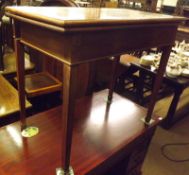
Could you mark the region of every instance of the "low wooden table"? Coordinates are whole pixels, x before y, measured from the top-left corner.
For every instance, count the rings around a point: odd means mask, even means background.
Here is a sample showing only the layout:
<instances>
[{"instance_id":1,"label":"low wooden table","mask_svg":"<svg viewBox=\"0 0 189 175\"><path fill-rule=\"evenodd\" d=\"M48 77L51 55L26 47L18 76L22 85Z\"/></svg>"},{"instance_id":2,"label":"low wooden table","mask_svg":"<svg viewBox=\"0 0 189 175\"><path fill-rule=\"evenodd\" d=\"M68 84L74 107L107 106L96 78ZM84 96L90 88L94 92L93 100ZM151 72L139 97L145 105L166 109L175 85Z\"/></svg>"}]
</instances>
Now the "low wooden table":
<instances>
[{"instance_id":1,"label":"low wooden table","mask_svg":"<svg viewBox=\"0 0 189 175\"><path fill-rule=\"evenodd\" d=\"M73 135L71 161L72 166L76 175L113 175L117 174L122 175L133 175L134 173L140 174L140 168L144 159L150 141L157 125L160 121L158 120L157 116L153 116L156 121L149 127L145 127L140 117L146 114L146 109L116 94L115 93L111 107L108 110L105 100L108 94L108 90L104 90L87 97L77 100L74 118ZM61 106L28 118L28 124L38 126L40 129L40 133L36 136L32 138L23 138L20 133L20 126L19 122L8 125L0 129L0 133L1 137L0 142L0 174L13 175L51 175L55 174L55 169L60 166L61 162L60 156L61 152L61 138L62 136L60 131L62 127L61 120Z\"/></svg>"},{"instance_id":2,"label":"low wooden table","mask_svg":"<svg viewBox=\"0 0 189 175\"><path fill-rule=\"evenodd\" d=\"M184 41L189 42L189 27L187 26L179 26L177 32L176 39L179 41L181 41L186 40Z\"/></svg>"},{"instance_id":3,"label":"low wooden table","mask_svg":"<svg viewBox=\"0 0 189 175\"><path fill-rule=\"evenodd\" d=\"M164 74L163 81L163 82L169 86L174 89L174 95L167 114L165 119L162 125L166 128L170 128L177 120L178 122L178 118L174 118L177 106L181 95L184 89L188 87L189 85L189 78L183 77L171 78L165 75ZM143 66L138 63L134 62L136 63L131 63L131 67L132 66L138 69L140 73L139 79L140 83L138 83L140 87L137 88L138 94L139 94L139 98L142 97L143 92L144 82L143 76L145 75L149 75L153 77L155 77L155 76L157 72L154 71L149 68Z\"/></svg>"}]
</instances>

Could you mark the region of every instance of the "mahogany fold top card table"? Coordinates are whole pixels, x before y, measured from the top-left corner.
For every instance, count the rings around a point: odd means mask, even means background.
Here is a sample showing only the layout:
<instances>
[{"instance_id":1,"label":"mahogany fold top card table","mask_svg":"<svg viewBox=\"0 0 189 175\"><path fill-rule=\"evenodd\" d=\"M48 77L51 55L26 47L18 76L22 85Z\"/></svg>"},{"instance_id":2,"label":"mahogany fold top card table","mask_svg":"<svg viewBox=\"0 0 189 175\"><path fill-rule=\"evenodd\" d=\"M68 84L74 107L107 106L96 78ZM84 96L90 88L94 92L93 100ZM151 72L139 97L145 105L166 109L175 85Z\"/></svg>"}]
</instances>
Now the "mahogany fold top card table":
<instances>
[{"instance_id":1,"label":"mahogany fold top card table","mask_svg":"<svg viewBox=\"0 0 189 175\"><path fill-rule=\"evenodd\" d=\"M14 22L14 27L15 47L17 55L18 79L21 113L20 113L22 128L26 127L24 99L24 71L23 46L26 45L58 60L63 64L64 77L63 82L63 103L62 130L62 143L61 166L67 173L69 169L71 152L72 134L72 130L74 122L73 115L73 111L75 100L75 95L77 90L78 74L78 65L106 58L111 56L115 57L112 80L108 97L108 103L111 103L116 77L115 72L120 55L129 51L141 50L153 47L161 47L163 51L162 58L155 83L150 105L145 118L145 123L150 124L152 114L156 99L157 94L171 49L174 42L178 24L185 18L152 13L121 9L93 8L77 8L55 7L8 7L6 10L6 15L13 18Z\"/></svg>"}]
</instances>

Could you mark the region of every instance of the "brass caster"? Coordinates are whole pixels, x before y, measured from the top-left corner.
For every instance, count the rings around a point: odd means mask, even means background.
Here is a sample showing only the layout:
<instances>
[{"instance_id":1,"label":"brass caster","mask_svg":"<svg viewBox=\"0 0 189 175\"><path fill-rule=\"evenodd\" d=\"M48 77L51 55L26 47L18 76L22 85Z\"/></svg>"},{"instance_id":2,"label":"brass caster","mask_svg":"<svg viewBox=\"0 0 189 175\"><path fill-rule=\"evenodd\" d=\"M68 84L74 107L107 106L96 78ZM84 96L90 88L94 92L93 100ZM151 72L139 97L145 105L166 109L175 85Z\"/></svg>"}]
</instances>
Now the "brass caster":
<instances>
[{"instance_id":1,"label":"brass caster","mask_svg":"<svg viewBox=\"0 0 189 175\"><path fill-rule=\"evenodd\" d=\"M69 172L65 172L62 168L57 168L56 171L56 175L74 175L73 168L71 166L69 169Z\"/></svg>"},{"instance_id":2,"label":"brass caster","mask_svg":"<svg viewBox=\"0 0 189 175\"><path fill-rule=\"evenodd\" d=\"M33 126L29 126L25 127L23 130L22 128L21 134L24 138L25 137L29 138L34 136L38 134L39 133L39 129L37 127Z\"/></svg>"}]
</instances>

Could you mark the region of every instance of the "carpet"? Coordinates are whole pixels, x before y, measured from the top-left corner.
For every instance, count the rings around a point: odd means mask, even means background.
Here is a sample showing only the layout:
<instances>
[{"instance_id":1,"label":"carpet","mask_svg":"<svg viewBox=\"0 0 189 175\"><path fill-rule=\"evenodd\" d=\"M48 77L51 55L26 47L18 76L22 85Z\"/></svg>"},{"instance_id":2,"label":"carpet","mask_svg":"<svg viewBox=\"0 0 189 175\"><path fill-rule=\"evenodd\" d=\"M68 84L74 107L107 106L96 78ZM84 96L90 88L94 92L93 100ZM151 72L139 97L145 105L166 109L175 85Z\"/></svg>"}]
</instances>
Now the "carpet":
<instances>
[{"instance_id":1,"label":"carpet","mask_svg":"<svg viewBox=\"0 0 189 175\"><path fill-rule=\"evenodd\" d=\"M158 127L154 136L152 140L145 160L143 165L142 172L143 175L189 175L189 160L188 162L178 163L167 160L161 153L161 146L168 143L172 143L189 142L189 128L188 130L189 122L189 115L182 120L169 130L161 129L163 128ZM176 159L189 159L189 144L188 146L170 147L166 149L166 153L170 156Z\"/></svg>"}]
</instances>

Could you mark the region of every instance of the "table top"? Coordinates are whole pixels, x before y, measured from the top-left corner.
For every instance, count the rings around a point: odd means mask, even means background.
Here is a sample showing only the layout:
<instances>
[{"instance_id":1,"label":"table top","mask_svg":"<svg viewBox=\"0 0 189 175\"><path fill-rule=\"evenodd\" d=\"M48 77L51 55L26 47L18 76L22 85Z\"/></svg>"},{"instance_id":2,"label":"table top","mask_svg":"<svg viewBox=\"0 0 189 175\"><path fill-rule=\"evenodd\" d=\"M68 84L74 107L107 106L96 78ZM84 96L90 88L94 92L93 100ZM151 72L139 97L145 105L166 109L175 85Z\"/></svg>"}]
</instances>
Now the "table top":
<instances>
[{"instance_id":1,"label":"table top","mask_svg":"<svg viewBox=\"0 0 189 175\"><path fill-rule=\"evenodd\" d=\"M187 26L181 26L181 24L178 28L178 32L182 32L189 33L189 27Z\"/></svg>"},{"instance_id":2,"label":"table top","mask_svg":"<svg viewBox=\"0 0 189 175\"><path fill-rule=\"evenodd\" d=\"M186 19L182 17L166 15L162 14L145 12L127 9L122 9L114 8L116 9L104 8L86 8L64 7L21 7L15 6L17 7L6 7L6 14L14 18L19 18L19 19L23 18L33 20L40 22L49 24L61 27L90 27L90 25L99 25L103 26L116 25L120 24L121 25L136 24L155 23L153 22L160 23L175 22L179 22Z\"/></svg>"},{"instance_id":3,"label":"table top","mask_svg":"<svg viewBox=\"0 0 189 175\"><path fill-rule=\"evenodd\" d=\"M108 91L106 90L96 93L92 96L85 97L76 102L76 106L74 122L73 139L71 159L71 165L74 169L75 175L91 174L92 171L96 171L103 167L99 166L105 163L104 161L110 160L112 162L115 158L115 156L124 156L128 150L130 152L131 144L135 144L135 141L147 131L156 125L159 121L156 116L154 116L155 122L149 127L145 127L141 119L146 113L146 109L137 105L134 103L114 93L113 103L111 105L109 112L106 112L106 99ZM50 175L55 174L55 169L60 166L61 150L61 107L60 107L38 114L27 119L29 125L35 125L41 130L37 136L30 138L22 138L20 134L20 129L19 122L0 128L0 133L1 137L0 142L0 174L12 175L13 174L26 175L30 174L41 175Z\"/></svg>"}]
</instances>

